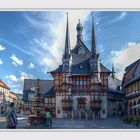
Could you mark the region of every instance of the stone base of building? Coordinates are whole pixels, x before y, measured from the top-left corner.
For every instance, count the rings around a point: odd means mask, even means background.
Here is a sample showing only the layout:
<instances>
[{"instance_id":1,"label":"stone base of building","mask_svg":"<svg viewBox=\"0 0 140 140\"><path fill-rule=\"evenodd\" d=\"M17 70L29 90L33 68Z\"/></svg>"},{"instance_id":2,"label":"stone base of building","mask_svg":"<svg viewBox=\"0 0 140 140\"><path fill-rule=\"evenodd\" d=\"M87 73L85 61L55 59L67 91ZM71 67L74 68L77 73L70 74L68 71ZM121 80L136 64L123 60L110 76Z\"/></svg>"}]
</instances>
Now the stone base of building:
<instances>
[{"instance_id":1,"label":"stone base of building","mask_svg":"<svg viewBox=\"0 0 140 140\"><path fill-rule=\"evenodd\" d=\"M107 96L102 96L101 99L101 108L97 110L91 110L90 103L90 96L85 96L83 97L87 99L86 100L85 109L78 109L77 106L77 98L81 96L74 96L73 99L73 108L70 110L63 110L62 105L62 101L61 103L62 97L60 96L56 96L56 118L62 118L77 119L92 119L99 118L104 119L102 118L107 118Z\"/></svg>"},{"instance_id":2,"label":"stone base of building","mask_svg":"<svg viewBox=\"0 0 140 140\"><path fill-rule=\"evenodd\" d=\"M94 111L90 110L86 111L82 110L76 110L74 111L65 111L64 114L63 112L61 116L61 114L57 114L56 117L57 118L74 119L103 119L107 118L107 115L105 115L101 112L103 111Z\"/></svg>"}]
</instances>

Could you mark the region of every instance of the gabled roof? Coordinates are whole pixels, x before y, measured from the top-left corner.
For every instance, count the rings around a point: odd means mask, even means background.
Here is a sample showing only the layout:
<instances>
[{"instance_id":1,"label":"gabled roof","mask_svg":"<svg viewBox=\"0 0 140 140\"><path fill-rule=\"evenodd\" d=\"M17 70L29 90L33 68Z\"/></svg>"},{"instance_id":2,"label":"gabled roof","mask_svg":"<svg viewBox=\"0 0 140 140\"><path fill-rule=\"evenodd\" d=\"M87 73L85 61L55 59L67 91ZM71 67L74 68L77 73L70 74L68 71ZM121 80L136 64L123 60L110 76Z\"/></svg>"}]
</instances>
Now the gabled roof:
<instances>
[{"instance_id":1,"label":"gabled roof","mask_svg":"<svg viewBox=\"0 0 140 140\"><path fill-rule=\"evenodd\" d=\"M6 89L10 90L10 89L0 78L0 87L6 88Z\"/></svg>"},{"instance_id":2,"label":"gabled roof","mask_svg":"<svg viewBox=\"0 0 140 140\"><path fill-rule=\"evenodd\" d=\"M135 64L139 63L140 59L138 59L138 60L134 62L125 68L125 71L128 72Z\"/></svg>"},{"instance_id":3,"label":"gabled roof","mask_svg":"<svg viewBox=\"0 0 140 140\"><path fill-rule=\"evenodd\" d=\"M126 71L123 77L123 84L122 82L123 86L126 86L139 79L140 79L140 59L138 59L138 60L126 67L125 70Z\"/></svg>"},{"instance_id":4,"label":"gabled roof","mask_svg":"<svg viewBox=\"0 0 140 140\"><path fill-rule=\"evenodd\" d=\"M41 94L43 96L55 96L53 85L53 82L55 81L51 80L39 80L40 95ZM24 82L23 97L24 102L26 100L28 100L28 93L35 93L35 88L37 83L37 79L25 79Z\"/></svg>"},{"instance_id":5,"label":"gabled roof","mask_svg":"<svg viewBox=\"0 0 140 140\"><path fill-rule=\"evenodd\" d=\"M101 67L101 72L111 73L111 71L105 67L102 63L100 63Z\"/></svg>"},{"instance_id":6,"label":"gabled roof","mask_svg":"<svg viewBox=\"0 0 140 140\"><path fill-rule=\"evenodd\" d=\"M120 85L121 87L122 81L116 78L112 78L110 75L108 78L108 85L110 88L117 89Z\"/></svg>"},{"instance_id":7,"label":"gabled roof","mask_svg":"<svg viewBox=\"0 0 140 140\"><path fill-rule=\"evenodd\" d=\"M123 93L120 89L120 87L122 83L122 81L116 78L112 78L110 75L108 78L108 84L109 88L108 93L119 94L123 94Z\"/></svg>"},{"instance_id":8,"label":"gabled roof","mask_svg":"<svg viewBox=\"0 0 140 140\"><path fill-rule=\"evenodd\" d=\"M85 75L83 74L89 75L90 73L90 63L89 63L91 56L91 54L89 50L84 44L82 41L79 41L75 47L73 47L75 48L71 50L71 54L72 60L71 68L70 70L72 75L78 74L83 75L81 74ZM62 65L59 65L59 67L53 71L49 72L52 74L62 72ZM110 73L112 72L106 68L103 64L99 65L101 66L101 72ZM81 47L84 49L84 54L78 54L78 48Z\"/></svg>"},{"instance_id":9,"label":"gabled roof","mask_svg":"<svg viewBox=\"0 0 140 140\"><path fill-rule=\"evenodd\" d=\"M82 55L85 55L89 57L90 57L91 54L90 51L86 46L81 40L78 40L77 44L76 45L71 51L72 54L78 54L78 48L81 47L84 49L85 53Z\"/></svg>"}]
</instances>

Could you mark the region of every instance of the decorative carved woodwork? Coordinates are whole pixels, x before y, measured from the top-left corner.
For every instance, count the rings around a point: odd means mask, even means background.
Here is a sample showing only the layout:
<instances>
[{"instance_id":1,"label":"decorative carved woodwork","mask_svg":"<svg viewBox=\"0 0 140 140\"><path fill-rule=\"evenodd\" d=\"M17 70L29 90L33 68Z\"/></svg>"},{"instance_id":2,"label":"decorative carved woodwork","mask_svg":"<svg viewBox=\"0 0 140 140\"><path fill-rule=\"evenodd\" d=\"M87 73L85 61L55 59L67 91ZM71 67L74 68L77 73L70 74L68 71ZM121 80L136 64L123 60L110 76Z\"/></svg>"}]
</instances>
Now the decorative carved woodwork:
<instances>
[{"instance_id":1,"label":"decorative carved woodwork","mask_svg":"<svg viewBox=\"0 0 140 140\"><path fill-rule=\"evenodd\" d=\"M72 110L72 104L62 104L62 109L65 110Z\"/></svg>"}]
</instances>

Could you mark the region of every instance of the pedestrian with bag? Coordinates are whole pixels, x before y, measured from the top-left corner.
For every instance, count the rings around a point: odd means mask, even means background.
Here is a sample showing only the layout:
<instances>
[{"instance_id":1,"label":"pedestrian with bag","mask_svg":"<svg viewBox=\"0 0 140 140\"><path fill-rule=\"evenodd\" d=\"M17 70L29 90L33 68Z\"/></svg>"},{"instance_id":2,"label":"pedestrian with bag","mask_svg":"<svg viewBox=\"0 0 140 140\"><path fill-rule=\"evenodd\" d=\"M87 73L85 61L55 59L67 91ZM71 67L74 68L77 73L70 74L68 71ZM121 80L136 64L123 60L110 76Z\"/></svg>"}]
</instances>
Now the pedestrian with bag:
<instances>
[{"instance_id":1,"label":"pedestrian with bag","mask_svg":"<svg viewBox=\"0 0 140 140\"><path fill-rule=\"evenodd\" d=\"M17 118L16 109L14 107L14 102L11 102L9 107L10 107L6 114L6 124L8 129L16 129L17 122Z\"/></svg>"}]
</instances>

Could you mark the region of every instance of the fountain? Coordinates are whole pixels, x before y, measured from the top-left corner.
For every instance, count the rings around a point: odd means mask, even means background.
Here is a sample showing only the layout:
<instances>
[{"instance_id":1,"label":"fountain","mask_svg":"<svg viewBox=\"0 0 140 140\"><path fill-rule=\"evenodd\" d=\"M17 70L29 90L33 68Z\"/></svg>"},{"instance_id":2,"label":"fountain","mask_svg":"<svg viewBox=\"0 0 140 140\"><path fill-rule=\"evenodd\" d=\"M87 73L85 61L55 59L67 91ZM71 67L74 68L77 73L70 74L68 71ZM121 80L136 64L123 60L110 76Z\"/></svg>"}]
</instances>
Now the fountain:
<instances>
[{"instance_id":1,"label":"fountain","mask_svg":"<svg viewBox=\"0 0 140 140\"><path fill-rule=\"evenodd\" d=\"M39 83L39 79L37 79L37 81L35 89L35 100L32 110L32 115L29 115L28 120L29 126L32 126L38 128L44 126L46 124L45 113L45 103L42 101L41 96Z\"/></svg>"}]
</instances>

